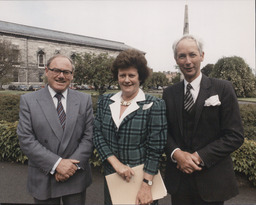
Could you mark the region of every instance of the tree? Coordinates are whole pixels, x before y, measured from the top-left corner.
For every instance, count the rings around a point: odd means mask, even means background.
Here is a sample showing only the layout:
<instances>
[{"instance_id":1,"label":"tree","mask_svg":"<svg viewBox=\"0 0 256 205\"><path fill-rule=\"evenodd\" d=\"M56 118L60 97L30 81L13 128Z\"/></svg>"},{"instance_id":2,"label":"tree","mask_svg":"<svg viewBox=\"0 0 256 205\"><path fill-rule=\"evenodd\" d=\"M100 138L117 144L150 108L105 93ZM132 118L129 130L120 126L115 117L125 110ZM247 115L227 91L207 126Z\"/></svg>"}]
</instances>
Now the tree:
<instances>
[{"instance_id":1,"label":"tree","mask_svg":"<svg viewBox=\"0 0 256 205\"><path fill-rule=\"evenodd\" d=\"M173 84L177 83L181 81L181 73L180 72L178 73L177 74L172 80L172 84Z\"/></svg>"},{"instance_id":2,"label":"tree","mask_svg":"<svg viewBox=\"0 0 256 205\"><path fill-rule=\"evenodd\" d=\"M86 84L93 85L100 95L104 93L106 91L106 87L109 87L113 82L113 77L110 69L112 64L114 60L114 58L109 56L107 53L102 53L98 55L97 55L93 53L85 53L82 55L77 55L75 61L75 65L74 82L80 84Z\"/></svg>"},{"instance_id":3,"label":"tree","mask_svg":"<svg viewBox=\"0 0 256 205\"><path fill-rule=\"evenodd\" d=\"M204 75L209 76L212 71L214 67L214 64L207 64L206 66L201 69L201 71Z\"/></svg>"},{"instance_id":4,"label":"tree","mask_svg":"<svg viewBox=\"0 0 256 205\"><path fill-rule=\"evenodd\" d=\"M157 88L162 87L168 85L168 80L165 75L164 73L158 72L153 72L151 76L149 78L145 83L144 87L151 88Z\"/></svg>"},{"instance_id":5,"label":"tree","mask_svg":"<svg viewBox=\"0 0 256 205\"><path fill-rule=\"evenodd\" d=\"M11 42L6 40L2 40L1 42L0 40L0 89L2 89L2 85L6 84L12 81L13 79L13 73L18 71L18 68L20 56L20 51L12 46Z\"/></svg>"},{"instance_id":6,"label":"tree","mask_svg":"<svg viewBox=\"0 0 256 205\"><path fill-rule=\"evenodd\" d=\"M219 61L215 64L213 69L209 77L213 77L227 80L232 82L233 85L237 96L240 97L250 97L252 96L254 91L255 91L255 77L252 72L252 71L242 58L237 56L232 56L234 57L224 57L218 60Z\"/></svg>"}]
</instances>

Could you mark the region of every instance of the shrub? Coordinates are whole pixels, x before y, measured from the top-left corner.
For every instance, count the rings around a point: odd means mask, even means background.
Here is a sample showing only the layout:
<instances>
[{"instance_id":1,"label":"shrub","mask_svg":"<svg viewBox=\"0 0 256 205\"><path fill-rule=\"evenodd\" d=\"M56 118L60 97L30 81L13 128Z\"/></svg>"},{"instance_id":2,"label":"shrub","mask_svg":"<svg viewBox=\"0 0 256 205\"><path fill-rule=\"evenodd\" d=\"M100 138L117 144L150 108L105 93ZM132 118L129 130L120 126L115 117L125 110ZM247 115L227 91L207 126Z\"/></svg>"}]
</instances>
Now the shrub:
<instances>
[{"instance_id":1,"label":"shrub","mask_svg":"<svg viewBox=\"0 0 256 205\"><path fill-rule=\"evenodd\" d=\"M235 171L243 174L247 177L249 181L251 181L254 186L256 186L256 142L252 140L249 140L245 138L244 144L237 150L234 152L233 152L231 156L233 161Z\"/></svg>"},{"instance_id":2,"label":"shrub","mask_svg":"<svg viewBox=\"0 0 256 205\"><path fill-rule=\"evenodd\" d=\"M249 139L255 140L256 142L256 104L240 104L240 111L243 125L244 131L244 136Z\"/></svg>"},{"instance_id":3,"label":"shrub","mask_svg":"<svg viewBox=\"0 0 256 205\"><path fill-rule=\"evenodd\" d=\"M0 161L17 162L25 163L27 160L28 159L22 152L19 145L19 141L16 132L18 122L11 123L13 122L0 121Z\"/></svg>"},{"instance_id":4,"label":"shrub","mask_svg":"<svg viewBox=\"0 0 256 205\"><path fill-rule=\"evenodd\" d=\"M13 122L18 121L19 117L19 105L20 95L1 94L0 94L0 121L3 120L9 122Z\"/></svg>"}]
</instances>

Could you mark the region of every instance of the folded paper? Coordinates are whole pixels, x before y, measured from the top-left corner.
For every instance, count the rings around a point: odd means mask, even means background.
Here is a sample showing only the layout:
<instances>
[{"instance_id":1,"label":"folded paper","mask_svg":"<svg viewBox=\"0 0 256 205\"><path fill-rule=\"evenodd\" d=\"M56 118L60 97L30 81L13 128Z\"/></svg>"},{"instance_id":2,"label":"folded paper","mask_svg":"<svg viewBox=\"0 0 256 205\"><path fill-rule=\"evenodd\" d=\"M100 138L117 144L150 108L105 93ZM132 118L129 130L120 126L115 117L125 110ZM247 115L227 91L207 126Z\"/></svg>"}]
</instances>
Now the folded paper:
<instances>
[{"instance_id":1,"label":"folded paper","mask_svg":"<svg viewBox=\"0 0 256 205\"><path fill-rule=\"evenodd\" d=\"M106 176L106 180L108 185L109 190L113 205L114 204L135 204L136 200L136 197L141 185L141 183L145 183L143 181L143 173L144 175L143 169L144 165L143 164L132 168L136 174L131 178L130 182L127 182L116 173L111 174ZM152 194L153 200L157 200L162 198L166 196L167 195L167 191L163 182L160 172L158 170L158 174L154 176L153 180L153 184L151 188L151 192Z\"/></svg>"}]
</instances>

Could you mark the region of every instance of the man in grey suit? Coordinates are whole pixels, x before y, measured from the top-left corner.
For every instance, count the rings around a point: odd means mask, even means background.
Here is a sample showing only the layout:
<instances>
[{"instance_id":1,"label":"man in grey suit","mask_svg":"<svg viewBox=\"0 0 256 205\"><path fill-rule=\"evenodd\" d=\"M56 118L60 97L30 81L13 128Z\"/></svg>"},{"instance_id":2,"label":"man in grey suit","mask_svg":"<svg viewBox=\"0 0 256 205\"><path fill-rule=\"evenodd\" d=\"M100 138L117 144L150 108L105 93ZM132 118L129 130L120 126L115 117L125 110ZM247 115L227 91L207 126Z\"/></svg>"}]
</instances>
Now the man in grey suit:
<instances>
[{"instance_id":1,"label":"man in grey suit","mask_svg":"<svg viewBox=\"0 0 256 205\"><path fill-rule=\"evenodd\" d=\"M201 73L200 66L204 58L204 54L201 41L190 35L185 35L173 45L175 59L181 71L184 75L184 80L164 90L163 97L166 103L167 110L168 138L166 148L167 161L165 177L166 187L172 198L172 205L223 205L224 201L238 194L238 190L230 154L242 145L243 141L243 131L237 99L231 83L227 81L217 79L209 78Z\"/></svg>"},{"instance_id":2,"label":"man in grey suit","mask_svg":"<svg viewBox=\"0 0 256 205\"><path fill-rule=\"evenodd\" d=\"M20 117L17 132L19 139L21 149L25 153L29 160L28 165L28 190L34 198L35 204L60 204L61 199L64 205L68 204L77 205L85 203L86 188L91 184L91 172L89 162L93 147L92 139L93 131L93 110L90 95L75 91L68 88L73 78L74 66L71 59L62 55L57 55L49 59L45 69L45 73L48 79L48 85L44 88L35 92L22 95L20 101Z\"/></svg>"}]
</instances>

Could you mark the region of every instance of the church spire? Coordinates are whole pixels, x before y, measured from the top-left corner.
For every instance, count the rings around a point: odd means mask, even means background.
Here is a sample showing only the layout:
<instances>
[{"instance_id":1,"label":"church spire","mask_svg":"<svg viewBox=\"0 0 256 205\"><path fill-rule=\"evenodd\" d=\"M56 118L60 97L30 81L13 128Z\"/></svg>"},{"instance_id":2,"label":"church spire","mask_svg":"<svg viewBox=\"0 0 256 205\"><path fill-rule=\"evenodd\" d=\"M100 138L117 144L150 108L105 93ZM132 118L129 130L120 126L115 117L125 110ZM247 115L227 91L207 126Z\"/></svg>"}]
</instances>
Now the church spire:
<instances>
[{"instance_id":1,"label":"church spire","mask_svg":"<svg viewBox=\"0 0 256 205\"><path fill-rule=\"evenodd\" d=\"M189 34L189 28L188 13L188 6L186 3L185 7L184 20L184 21L183 35Z\"/></svg>"}]
</instances>

